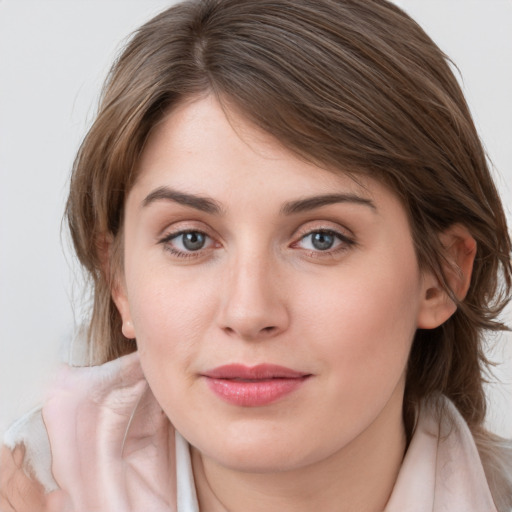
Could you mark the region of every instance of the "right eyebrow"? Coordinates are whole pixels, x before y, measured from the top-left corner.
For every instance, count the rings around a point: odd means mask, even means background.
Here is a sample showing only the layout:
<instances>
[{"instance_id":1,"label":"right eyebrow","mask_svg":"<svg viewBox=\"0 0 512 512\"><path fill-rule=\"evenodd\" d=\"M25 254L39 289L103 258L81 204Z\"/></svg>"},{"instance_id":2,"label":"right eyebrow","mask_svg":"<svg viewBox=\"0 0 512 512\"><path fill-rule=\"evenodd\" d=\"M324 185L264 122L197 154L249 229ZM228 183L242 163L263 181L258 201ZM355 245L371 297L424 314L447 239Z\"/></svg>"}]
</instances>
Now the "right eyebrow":
<instances>
[{"instance_id":1,"label":"right eyebrow","mask_svg":"<svg viewBox=\"0 0 512 512\"><path fill-rule=\"evenodd\" d=\"M222 215L224 212L219 203L212 199L193 194L178 191L168 187L164 186L156 189L146 196L142 203L143 208L157 201L170 201L207 213L217 215Z\"/></svg>"},{"instance_id":2,"label":"right eyebrow","mask_svg":"<svg viewBox=\"0 0 512 512\"><path fill-rule=\"evenodd\" d=\"M375 203L369 199L352 193L335 193L331 194L328 194L303 198L298 200L285 203L281 209L281 213L285 215L289 215L309 211L332 204L341 203L351 203L363 205L369 207L372 211L377 211Z\"/></svg>"}]
</instances>

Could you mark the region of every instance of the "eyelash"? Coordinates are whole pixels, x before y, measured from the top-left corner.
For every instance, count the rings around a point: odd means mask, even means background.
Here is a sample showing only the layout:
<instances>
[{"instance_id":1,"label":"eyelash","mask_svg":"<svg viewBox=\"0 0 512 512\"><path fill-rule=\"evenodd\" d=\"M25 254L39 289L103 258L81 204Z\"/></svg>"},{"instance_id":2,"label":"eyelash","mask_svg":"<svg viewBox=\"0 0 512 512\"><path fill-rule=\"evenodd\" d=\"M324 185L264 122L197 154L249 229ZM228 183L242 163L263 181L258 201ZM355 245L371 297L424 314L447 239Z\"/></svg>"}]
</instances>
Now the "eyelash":
<instances>
[{"instance_id":1,"label":"eyelash","mask_svg":"<svg viewBox=\"0 0 512 512\"><path fill-rule=\"evenodd\" d=\"M181 236L191 233L193 233L205 236L205 237L214 240L206 233L198 229L186 229L167 234L164 238L158 242L163 245L165 250L169 251L172 255L182 259L196 258L204 254L204 250L208 250L202 248L196 251L183 251L176 248L171 245L171 242Z\"/></svg>"},{"instance_id":2,"label":"eyelash","mask_svg":"<svg viewBox=\"0 0 512 512\"><path fill-rule=\"evenodd\" d=\"M331 257L346 251L357 243L354 239L331 228L315 228L317 229L306 230L301 234L297 241L291 244L290 247L297 247L298 244L314 234L321 234L335 237L340 243L333 249L328 249L324 251L320 250L312 250L304 249L308 257L319 258ZM209 239L214 240L206 233L198 229L186 229L168 234L157 243L164 245L165 250L169 251L173 256L184 259L197 258L203 256L205 251L213 247L201 248L196 251L183 251L172 246L171 242L181 236L192 233L201 235Z\"/></svg>"}]
</instances>

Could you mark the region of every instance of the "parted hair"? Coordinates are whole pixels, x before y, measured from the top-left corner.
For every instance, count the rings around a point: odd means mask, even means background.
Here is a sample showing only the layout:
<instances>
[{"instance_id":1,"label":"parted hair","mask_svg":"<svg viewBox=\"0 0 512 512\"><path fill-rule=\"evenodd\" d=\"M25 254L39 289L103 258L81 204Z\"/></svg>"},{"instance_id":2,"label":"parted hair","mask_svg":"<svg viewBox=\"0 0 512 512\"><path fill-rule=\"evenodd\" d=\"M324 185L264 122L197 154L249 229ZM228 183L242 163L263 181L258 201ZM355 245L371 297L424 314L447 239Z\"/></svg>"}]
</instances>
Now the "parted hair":
<instances>
[{"instance_id":1,"label":"parted hair","mask_svg":"<svg viewBox=\"0 0 512 512\"><path fill-rule=\"evenodd\" d=\"M409 359L404 405L404 418L409 436L414 428L414 410L421 399L441 393L452 399L476 437L482 454L489 452L488 477L499 481L505 471L492 456L494 438L483 430L486 405L484 386L488 364L484 352L484 335L507 328L498 318L510 298L512 284L511 243L503 207L493 181L485 153L451 63L419 25L395 5L384 0L188 0L167 9L136 31L114 64L107 79L96 119L80 147L74 164L66 215L78 257L90 276L94 295L88 339L97 364L135 350L135 344L122 336L120 316L111 297L111 275L105 268L122 269L122 227L125 198L137 176L137 163L151 130L175 105L192 98L212 93L227 110L234 109L249 121L275 137L298 156L320 166L357 176L362 174L384 182L398 196L407 212L420 268L432 271L458 306L454 315L436 330L417 330ZM455 223L464 224L478 244L469 293L458 302L444 278L447 263L439 235ZM105 265L106 240L113 240L110 265Z\"/></svg>"}]
</instances>

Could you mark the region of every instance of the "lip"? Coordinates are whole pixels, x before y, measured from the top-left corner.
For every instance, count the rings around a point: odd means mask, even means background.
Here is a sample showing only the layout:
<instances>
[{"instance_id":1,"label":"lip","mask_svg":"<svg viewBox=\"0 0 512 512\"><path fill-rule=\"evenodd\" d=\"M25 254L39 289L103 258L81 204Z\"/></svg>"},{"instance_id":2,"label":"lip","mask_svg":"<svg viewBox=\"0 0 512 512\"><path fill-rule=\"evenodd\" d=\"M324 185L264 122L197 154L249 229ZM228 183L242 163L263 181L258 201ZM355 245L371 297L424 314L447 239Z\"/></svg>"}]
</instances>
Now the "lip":
<instances>
[{"instance_id":1,"label":"lip","mask_svg":"<svg viewBox=\"0 0 512 512\"><path fill-rule=\"evenodd\" d=\"M218 367L201 374L206 380L210 390L225 401L234 405L245 407L255 407L268 405L299 389L302 385L311 375L281 366L269 364L262 364L250 367L240 364L230 364Z\"/></svg>"}]
</instances>

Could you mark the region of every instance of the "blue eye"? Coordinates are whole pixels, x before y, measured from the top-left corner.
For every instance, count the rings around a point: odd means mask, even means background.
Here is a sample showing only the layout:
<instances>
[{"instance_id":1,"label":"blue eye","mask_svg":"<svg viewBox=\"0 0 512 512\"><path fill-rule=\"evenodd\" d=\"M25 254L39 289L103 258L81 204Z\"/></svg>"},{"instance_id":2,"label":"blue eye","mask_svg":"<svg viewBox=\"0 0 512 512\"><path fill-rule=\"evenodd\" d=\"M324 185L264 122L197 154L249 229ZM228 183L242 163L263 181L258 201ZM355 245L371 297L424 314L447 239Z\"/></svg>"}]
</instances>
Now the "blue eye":
<instances>
[{"instance_id":1,"label":"blue eye","mask_svg":"<svg viewBox=\"0 0 512 512\"><path fill-rule=\"evenodd\" d=\"M316 230L307 234L300 239L297 245L304 249L311 251L324 252L335 251L354 244L354 241L337 232L330 230Z\"/></svg>"},{"instance_id":2,"label":"blue eye","mask_svg":"<svg viewBox=\"0 0 512 512\"><path fill-rule=\"evenodd\" d=\"M335 235L327 232L319 232L309 235L311 238L311 243L314 248L321 251L327 250L332 248L336 241Z\"/></svg>"},{"instance_id":3,"label":"blue eye","mask_svg":"<svg viewBox=\"0 0 512 512\"><path fill-rule=\"evenodd\" d=\"M195 251L199 250L203 248L206 242L207 237L204 233L191 231L193 232L188 232L180 234L177 238L181 238L181 242L185 249L191 251Z\"/></svg>"},{"instance_id":4,"label":"blue eye","mask_svg":"<svg viewBox=\"0 0 512 512\"><path fill-rule=\"evenodd\" d=\"M191 253L198 252L211 246L213 241L210 237L201 231L191 230L183 231L170 234L160 241L170 252L178 256L184 256L191 255Z\"/></svg>"}]
</instances>

